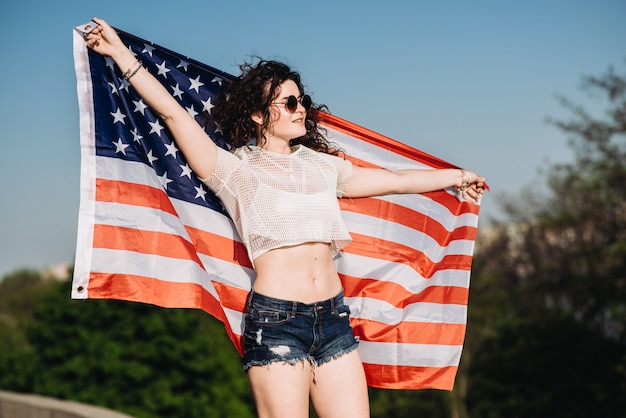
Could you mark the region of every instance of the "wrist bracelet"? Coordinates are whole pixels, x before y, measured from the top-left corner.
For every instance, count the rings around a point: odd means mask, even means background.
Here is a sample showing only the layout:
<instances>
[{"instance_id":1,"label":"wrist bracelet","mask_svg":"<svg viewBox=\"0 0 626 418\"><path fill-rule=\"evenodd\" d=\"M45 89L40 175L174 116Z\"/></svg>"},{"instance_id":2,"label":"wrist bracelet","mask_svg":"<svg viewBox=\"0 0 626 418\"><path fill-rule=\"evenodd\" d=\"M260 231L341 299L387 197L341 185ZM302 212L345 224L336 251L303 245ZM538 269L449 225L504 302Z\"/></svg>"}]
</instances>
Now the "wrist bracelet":
<instances>
[{"instance_id":1,"label":"wrist bracelet","mask_svg":"<svg viewBox=\"0 0 626 418\"><path fill-rule=\"evenodd\" d=\"M131 66L123 75L123 78L127 81L129 81L131 77L133 77L139 70L142 66L142 62L139 60L137 60L137 67L133 70Z\"/></svg>"},{"instance_id":2,"label":"wrist bracelet","mask_svg":"<svg viewBox=\"0 0 626 418\"><path fill-rule=\"evenodd\" d=\"M465 190L469 185L469 183L466 179L466 172L464 169L460 169L461 173L461 185L457 188L458 192L462 195L464 194Z\"/></svg>"},{"instance_id":3,"label":"wrist bracelet","mask_svg":"<svg viewBox=\"0 0 626 418\"><path fill-rule=\"evenodd\" d=\"M123 78L126 79L127 79L127 78L131 72L132 70L132 64L127 70L127 71L123 73Z\"/></svg>"}]
</instances>

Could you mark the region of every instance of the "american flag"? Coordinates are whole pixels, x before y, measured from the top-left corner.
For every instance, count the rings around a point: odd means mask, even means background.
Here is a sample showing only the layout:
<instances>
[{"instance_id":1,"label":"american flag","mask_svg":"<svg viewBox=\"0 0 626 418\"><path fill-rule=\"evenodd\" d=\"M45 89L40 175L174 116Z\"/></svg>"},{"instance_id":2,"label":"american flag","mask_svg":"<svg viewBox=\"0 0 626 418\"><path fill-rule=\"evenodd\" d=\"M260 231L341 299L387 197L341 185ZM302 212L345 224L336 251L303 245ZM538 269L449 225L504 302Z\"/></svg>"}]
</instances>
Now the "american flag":
<instances>
[{"instance_id":1,"label":"american flag","mask_svg":"<svg viewBox=\"0 0 626 418\"><path fill-rule=\"evenodd\" d=\"M139 97L110 59L88 50L80 33L74 32L74 54L80 112L81 158L81 190L76 258L72 292L73 299L106 298L148 303L164 307L202 309L224 323L226 332L240 353L245 300L255 276L251 264L231 221L218 199L195 177L165 126ZM353 239L335 262L342 280L369 386L383 388L410 389L432 388L452 390L460 359L465 333L471 263L480 205L461 201L452 189L416 195L398 195L358 199L340 199L342 214ZM119 30L120 36L134 54L204 128L208 135L220 146L225 146L225 139L210 117L215 95L232 80L233 76ZM354 164L391 169L453 167L448 163L337 117L323 113L321 119L331 141L340 145Z\"/></svg>"}]
</instances>

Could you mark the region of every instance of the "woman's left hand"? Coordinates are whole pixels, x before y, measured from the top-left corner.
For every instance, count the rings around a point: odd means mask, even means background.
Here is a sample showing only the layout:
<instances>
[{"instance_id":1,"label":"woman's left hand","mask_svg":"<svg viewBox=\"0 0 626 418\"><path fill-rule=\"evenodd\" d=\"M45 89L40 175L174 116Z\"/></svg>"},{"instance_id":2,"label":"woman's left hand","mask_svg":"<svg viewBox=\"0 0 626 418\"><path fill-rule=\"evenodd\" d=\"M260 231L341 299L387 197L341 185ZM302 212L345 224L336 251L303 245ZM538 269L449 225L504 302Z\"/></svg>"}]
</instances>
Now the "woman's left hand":
<instances>
[{"instance_id":1,"label":"woman's left hand","mask_svg":"<svg viewBox=\"0 0 626 418\"><path fill-rule=\"evenodd\" d=\"M486 189L485 178L479 176L475 173L471 171L462 169L461 172L462 179L461 180L461 185L457 189L460 197L464 200L474 202L478 202Z\"/></svg>"}]
</instances>

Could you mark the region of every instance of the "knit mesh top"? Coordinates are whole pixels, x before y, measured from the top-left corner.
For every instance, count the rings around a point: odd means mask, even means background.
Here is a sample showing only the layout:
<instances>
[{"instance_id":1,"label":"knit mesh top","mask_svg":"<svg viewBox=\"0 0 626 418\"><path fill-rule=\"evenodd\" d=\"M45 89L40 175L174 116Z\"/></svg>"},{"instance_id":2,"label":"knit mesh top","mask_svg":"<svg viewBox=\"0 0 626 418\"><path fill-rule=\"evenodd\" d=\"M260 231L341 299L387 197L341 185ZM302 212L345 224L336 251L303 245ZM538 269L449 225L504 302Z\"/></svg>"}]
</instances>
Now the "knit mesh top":
<instances>
[{"instance_id":1,"label":"knit mesh top","mask_svg":"<svg viewBox=\"0 0 626 418\"><path fill-rule=\"evenodd\" d=\"M221 200L232 219L253 263L256 258L272 249L309 242L329 242L334 256L350 242L351 238L342 219L337 198L343 196L352 172L352 163L342 158L312 150L302 145L292 147L292 154L274 153L255 146L244 146L231 153L218 147L218 156L215 170L210 178L202 180Z\"/></svg>"}]
</instances>

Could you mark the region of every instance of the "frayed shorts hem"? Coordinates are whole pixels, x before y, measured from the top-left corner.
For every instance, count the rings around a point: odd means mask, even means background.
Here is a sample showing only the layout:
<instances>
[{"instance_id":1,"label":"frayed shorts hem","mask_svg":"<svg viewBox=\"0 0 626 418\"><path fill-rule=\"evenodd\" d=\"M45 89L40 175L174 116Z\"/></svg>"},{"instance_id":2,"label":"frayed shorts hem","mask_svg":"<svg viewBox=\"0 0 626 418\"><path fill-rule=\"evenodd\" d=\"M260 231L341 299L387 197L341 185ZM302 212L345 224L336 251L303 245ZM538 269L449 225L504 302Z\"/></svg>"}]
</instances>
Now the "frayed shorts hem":
<instances>
[{"instance_id":1,"label":"frayed shorts hem","mask_svg":"<svg viewBox=\"0 0 626 418\"><path fill-rule=\"evenodd\" d=\"M303 363L307 361L314 367L320 366L324 364L348 354L358 348L358 344L355 339L354 345L341 350L331 355L322 358L317 361L313 356L309 355L285 359L286 358L273 358L261 361L252 360L243 365L244 372L247 372L250 368L258 366L270 366L271 364L280 363L294 366L301 362Z\"/></svg>"}]
</instances>

